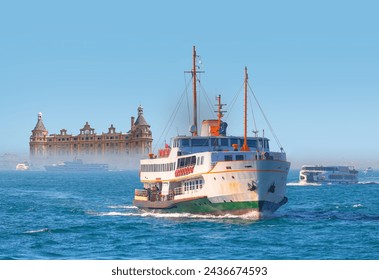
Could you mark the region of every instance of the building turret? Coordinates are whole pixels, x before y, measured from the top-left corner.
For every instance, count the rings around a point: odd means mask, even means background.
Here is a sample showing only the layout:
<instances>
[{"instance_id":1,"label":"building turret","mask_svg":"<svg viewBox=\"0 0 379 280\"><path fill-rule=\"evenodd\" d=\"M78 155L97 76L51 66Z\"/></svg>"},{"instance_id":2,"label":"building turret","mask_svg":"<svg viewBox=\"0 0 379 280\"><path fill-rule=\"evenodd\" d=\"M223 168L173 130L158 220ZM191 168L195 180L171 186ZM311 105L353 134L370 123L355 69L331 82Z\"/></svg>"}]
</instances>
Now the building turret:
<instances>
[{"instance_id":1,"label":"building turret","mask_svg":"<svg viewBox=\"0 0 379 280\"><path fill-rule=\"evenodd\" d=\"M140 105L137 110L138 110L138 116L132 127L131 132L131 136L133 140L131 149L140 154L142 154L146 155L152 152L152 133L150 129L150 125L147 123L143 114L143 107Z\"/></svg>"},{"instance_id":2,"label":"building turret","mask_svg":"<svg viewBox=\"0 0 379 280\"><path fill-rule=\"evenodd\" d=\"M46 157L47 140L48 132L44 125L41 112L38 113L38 118L37 123L35 127L32 131L32 135L30 136L30 140L29 144L30 148L30 152L31 160L35 159L36 158L40 158L42 159L45 155Z\"/></svg>"}]
</instances>

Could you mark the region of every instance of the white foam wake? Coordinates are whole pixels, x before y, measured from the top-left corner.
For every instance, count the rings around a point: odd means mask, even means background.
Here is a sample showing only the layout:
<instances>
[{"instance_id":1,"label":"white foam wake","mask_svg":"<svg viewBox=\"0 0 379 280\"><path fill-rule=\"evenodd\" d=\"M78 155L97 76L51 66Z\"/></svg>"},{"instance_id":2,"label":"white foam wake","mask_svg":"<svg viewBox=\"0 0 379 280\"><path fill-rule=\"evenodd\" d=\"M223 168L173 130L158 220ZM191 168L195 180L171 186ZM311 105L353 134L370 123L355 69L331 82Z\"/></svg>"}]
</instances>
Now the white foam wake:
<instances>
[{"instance_id":1,"label":"white foam wake","mask_svg":"<svg viewBox=\"0 0 379 280\"><path fill-rule=\"evenodd\" d=\"M138 209L138 207L130 205L116 205L114 206L109 206L106 208L115 209Z\"/></svg>"},{"instance_id":2,"label":"white foam wake","mask_svg":"<svg viewBox=\"0 0 379 280\"><path fill-rule=\"evenodd\" d=\"M131 212L120 212L116 211L106 212L99 212L87 211L87 214L97 216L109 216L144 217L164 218L169 219L197 219L216 220L229 219L252 220L257 220L259 217L258 213L253 211L242 215L238 215L228 214L222 215L202 214L180 213L167 213L149 212L145 211ZM128 208L131 209L136 209L134 208Z\"/></svg>"}]
</instances>

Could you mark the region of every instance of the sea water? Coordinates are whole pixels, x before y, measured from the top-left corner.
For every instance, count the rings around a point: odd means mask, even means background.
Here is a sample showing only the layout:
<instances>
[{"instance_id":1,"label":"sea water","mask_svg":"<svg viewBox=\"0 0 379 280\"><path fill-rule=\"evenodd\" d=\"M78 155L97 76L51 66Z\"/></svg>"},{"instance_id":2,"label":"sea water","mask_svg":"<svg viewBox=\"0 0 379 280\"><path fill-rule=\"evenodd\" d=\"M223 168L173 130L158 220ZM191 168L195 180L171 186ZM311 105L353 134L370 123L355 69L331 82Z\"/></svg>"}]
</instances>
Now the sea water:
<instances>
[{"instance_id":1,"label":"sea water","mask_svg":"<svg viewBox=\"0 0 379 280\"><path fill-rule=\"evenodd\" d=\"M289 201L271 217L263 220L256 220L254 215L236 216L229 215L223 216L180 214L168 214L148 213L135 208L132 203L135 188L142 188L137 171L120 172L69 174L56 174L44 172L0 172L0 259L175 259L179 260L184 259L267 259L271 260L290 259L334 260L345 259L358 260L379 259L379 171L366 174L360 172L358 184L339 185L302 186L298 185L298 170L291 170L289 175L287 193Z\"/></svg>"}]
</instances>

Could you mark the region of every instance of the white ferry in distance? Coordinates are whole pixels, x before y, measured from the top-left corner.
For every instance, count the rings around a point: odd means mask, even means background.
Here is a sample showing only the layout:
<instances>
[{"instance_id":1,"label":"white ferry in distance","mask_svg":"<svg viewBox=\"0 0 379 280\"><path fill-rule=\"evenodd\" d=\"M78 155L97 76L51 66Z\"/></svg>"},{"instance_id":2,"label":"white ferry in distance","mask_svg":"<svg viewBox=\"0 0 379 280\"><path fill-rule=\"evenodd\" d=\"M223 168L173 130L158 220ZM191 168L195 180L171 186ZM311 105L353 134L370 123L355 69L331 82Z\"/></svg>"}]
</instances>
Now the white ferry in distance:
<instances>
[{"instance_id":1,"label":"white ferry in distance","mask_svg":"<svg viewBox=\"0 0 379 280\"><path fill-rule=\"evenodd\" d=\"M346 166L330 166L308 165L303 165L300 171L299 178L299 182L307 184L308 183L326 184L328 183L349 184L358 183L358 171L354 167Z\"/></svg>"},{"instance_id":2,"label":"white ferry in distance","mask_svg":"<svg viewBox=\"0 0 379 280\"><path fill-rule=\"evenodd\" d=\"M371 167L367 167L369 168L366 168L364 172L365 174L373 172L373 168Z\"/></svg>"},{"instance_id":3,"label":"white ferry in distance","mask_svg":"<svg viewBox=\"0 0 379 280\"><path fill-rule=\"evenodd\" d=\"M246 67L245 71L244 136L240 137L226 135L227 124L222 121L223 113L222 109L221 96L217 98L217 119L203 120L201 129L198 131L197 118L196 86L197 80L196 76L197 68L196 61L197 57L195 47L193 47L193 66L192 70L193 94L193 124L190 130L191 136L177 136L172 139L172 144L159 151L157 155L150 154L149 159L141 160L140 171L140 179L144 184L144 189L135 191L133 204L139 208L161 212L178 212L219 215L228 214L240 215L254 212L255 217L260 218L275 211L282 205L287 202L286 191L286 183L290 164L286 159L286 155L282 148L280 152L272 152L269 148L269 139L262 137L247 137L246 107L248 78Z\"/></svg>"}]
</instances>

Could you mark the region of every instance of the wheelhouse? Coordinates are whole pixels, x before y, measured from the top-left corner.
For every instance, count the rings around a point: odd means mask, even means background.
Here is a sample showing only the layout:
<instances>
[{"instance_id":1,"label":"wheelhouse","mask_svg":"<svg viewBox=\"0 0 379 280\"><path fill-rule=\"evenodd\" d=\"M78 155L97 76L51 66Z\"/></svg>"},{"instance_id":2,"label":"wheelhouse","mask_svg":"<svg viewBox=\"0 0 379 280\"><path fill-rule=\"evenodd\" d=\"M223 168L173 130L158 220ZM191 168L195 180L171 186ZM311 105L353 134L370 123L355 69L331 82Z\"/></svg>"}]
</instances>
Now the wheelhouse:
<instances>
[{"instance_id":1,"label":"wheelhouse","mask_svg":"<svg viewBox=\"0 0 379 280\"><path fill-rule=\"evenodd\" d=\"M235 149L239 149L243 145L244 139L240 137L235 137L231 136L227 137L204 137L200 136L196 137L186 136L178 136L173 139L173 148L179 148L180 151L188 153L194 153L210 151L227 151ZM265 138L247 137L247 144L251 151L255 151L258 150L262 152L269 152L269 139Z\"/></svg>"}]
</instances>

